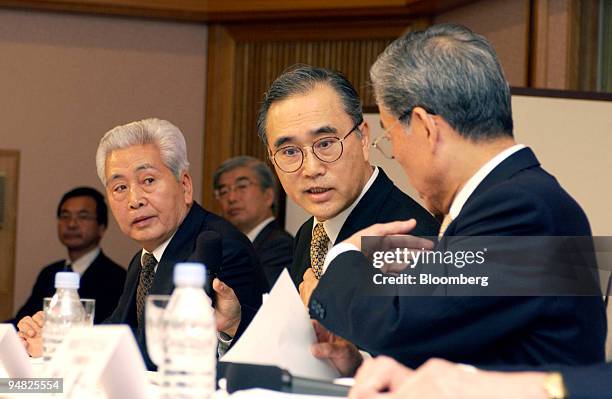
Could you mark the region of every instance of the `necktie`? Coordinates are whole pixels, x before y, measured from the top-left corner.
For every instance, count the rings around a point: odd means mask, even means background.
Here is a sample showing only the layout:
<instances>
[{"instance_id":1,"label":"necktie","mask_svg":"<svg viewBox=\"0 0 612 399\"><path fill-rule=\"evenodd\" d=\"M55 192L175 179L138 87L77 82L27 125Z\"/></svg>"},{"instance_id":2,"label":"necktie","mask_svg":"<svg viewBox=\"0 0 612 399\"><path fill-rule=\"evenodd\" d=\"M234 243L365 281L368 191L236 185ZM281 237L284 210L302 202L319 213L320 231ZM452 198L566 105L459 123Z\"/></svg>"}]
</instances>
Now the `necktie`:
<instances>
[{"instance_id":1,"label":"necktie","mask_svg":"<svg viewBox=\"0 0 612 399\"><path fill-rule=\"evenodd\" d=\"M448 227L453 220L450 214L446 214L443 219L442 224L441 224L438 236L438 239L441 239L445 232Z\"/></svg>"},{"instance_id":2,"label":"necktie","mask_svg":"<svg viewBox=\"0 0 612 399\"><path fill-rule=\"evenodd\" d=\"M142 263L140 272L139 281L137 289L137 299L136 303L137 307L137 316L138 330L141 331L143 326L143 316L146 296L147 296L152 285L155 275L155 267L158 263L154 256L149 253L145 253L142 258L141 264Z\"/></svg>"},{"instance_id":3,"label":"necktie","mask_svg":"<svg viewBox=\"0 0 612 399\"><path fill-rule=\"evenodd\" d=\"M68 264L67 262L64 267L64 271L68 272L72 272L73 271L72 264Z\"/></svg>"},{"instance_id":4,"label":"necktie","mask_svg":"<svg viewBox=\"0 0 612 399\"><path fill-rule=\"evenodd\" d=\"M311 266L315 275L318 280L323 273L323 266L326 255L328 251L329 238L326 233L323 224L319 222L314 228L312 237L310 250Z\"/></svg>"}]
</instances>

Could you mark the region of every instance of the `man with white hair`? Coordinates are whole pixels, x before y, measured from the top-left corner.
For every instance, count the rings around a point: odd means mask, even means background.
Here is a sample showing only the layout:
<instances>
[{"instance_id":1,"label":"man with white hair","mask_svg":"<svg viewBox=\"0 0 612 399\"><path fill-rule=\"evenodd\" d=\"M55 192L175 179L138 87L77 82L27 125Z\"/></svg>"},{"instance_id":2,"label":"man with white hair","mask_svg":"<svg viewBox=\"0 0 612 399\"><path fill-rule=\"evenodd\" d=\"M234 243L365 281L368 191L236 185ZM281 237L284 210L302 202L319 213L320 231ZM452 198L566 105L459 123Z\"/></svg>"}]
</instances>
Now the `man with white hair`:
<instances>
[{"instance_id":1,"label":"man with white hair","mask_svg":"<svg viewBox=\"0 0 612 399\"><path fill-rule=\"evenodd\" d=\"M192 178L189 174L185 140L180 130L168 121L156 119L147 119L116 127L105 134L101 140L96 155L97 173L105 188L108 202L121 231L144 248L134 256L129 265L125 286L117 307L106 323L127 323L133 328L142 353L149 368L153 367L147 354L144 335L144 303L148 294L170 294L174 288L172 278L174 266L179 262L200 260L197 246L198 236L203 232L214 231L221 237L222 255L220 269L212 285L214 291L215 309L220 353L224 352L230 344L240 336L261 304L261 290L255 283L264 279L253 249L248 239L227 221L205 210L193 200Z\"/></svg>"},{"instance_id":2,"label":"man with white hair","mask_svg":"<svg viewBox=\"0 0 612 399\"><path fill-rule=\"evenodd\" d=\"M408 221L374 225L359 232L330 250L326 260L327 270L308 299L312 316L333 333L372 353L390 356L407 366L416 367L432 357L441 357L454 362L483 365L589 364L603 360L606 325L603 302L588 259L569 271L561 260L569 253L563 237L583 237L583 242L592 244L590 225L583 210L552 176L542 169L533 151L514 140L510 90L494 50L487 39L460 25L435 25L424 31L410 33L389 45L371 68L370 74L385 136L392 145L392 153L430 212L445 215L435 253L457 255L469 247L488 250L485 263L464 267L451 261L447 266L441 261L430 261L422 270L456 278L461 273L488 276L488 287L438 285L403 288L389 285L384 296L371 297L363 294L365 285L353 276L373 274L372 264L361 252L361 236L383 236L412 233L416 222ZM344 341L338 346L330 336L312 350L340 364L351 356ZM582 287L549 284L572 282L561 278L566 271L584 273L586 293L574 296ZM403 237L408 243L415 237ZM496 291L510 286L512 290Z\"/></svg>"}]
</instances>

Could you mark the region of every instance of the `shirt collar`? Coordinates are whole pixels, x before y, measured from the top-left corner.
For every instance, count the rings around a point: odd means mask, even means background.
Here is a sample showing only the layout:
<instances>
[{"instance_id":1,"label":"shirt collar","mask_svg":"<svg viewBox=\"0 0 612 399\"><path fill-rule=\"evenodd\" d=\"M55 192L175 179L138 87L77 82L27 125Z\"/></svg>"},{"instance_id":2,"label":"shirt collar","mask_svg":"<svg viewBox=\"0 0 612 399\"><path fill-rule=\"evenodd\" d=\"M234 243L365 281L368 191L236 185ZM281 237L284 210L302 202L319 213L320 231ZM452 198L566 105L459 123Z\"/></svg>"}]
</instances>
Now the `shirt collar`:
<instances>
[{"instance_id":1,"label":"shirt collar","mask_svg":"<svg viewBox=\"0 0 612 399\"><path fill-rule=\"evenodd\" d=\"M370 178L365 185L357 199L347 208L334 217L323 222L323 225L326 233L330 240L330 246L333 246L341 230L349 215L372 185L379 173L379 168L376 166ZM319 222L315 216L312 228L314 231L314 228Z\"/></svg>"},{"instance_id":2,"label":"shirt collar","mask_svg":"<svg viewBox=\"0 0 612 399\"><path fill-rule=\"evenodd\" d=\"M467 182L452 201L449 213L453 221L458 216L461 210L471 195L485 178L502 162L518 151L526 147L524 144L516 144L504 150L491 159L480 168Z\"/></svg>"},{"instance_id":3,"label":"shirt collar","mask_svg":"<svg viewBox=\"0 0 612 399\"><path fill-rule=\"evenodd\" d=\"M150 253L154 256L158 263L160 262L165 251L170 242L174 236L174 233L172 236L155 249L151 252L148 251L143 248L141 254L141 264L142 266L143 257L146 253ZM156 265L155 269L156 271L157 267Z\"/></svg>"},{"instance_id":4,"label":"shirt collar","mask_svg":"<svg viewBox=\"0 0 612 399\"><path fill-rule=\"evenodd\" d=\"M255 242L254 241L258 235L269 223L275 219L273 216L271 216L264 220L252 229L247 235L248 238L251 242Z\"/></svg>"},{"instance_id":5,"label":"shirt collar","mask_svg":"<svg viewBox=\"0 0 612 399\"><path fill-rule=\"evenodd\" d=\"M71 262L69 258L66 261L66 265L71 265L73 271L77 273L82 276L91 264L100 253L100 248L101 247L97 246L73 262Z\"/></svg>"}]
</instances>

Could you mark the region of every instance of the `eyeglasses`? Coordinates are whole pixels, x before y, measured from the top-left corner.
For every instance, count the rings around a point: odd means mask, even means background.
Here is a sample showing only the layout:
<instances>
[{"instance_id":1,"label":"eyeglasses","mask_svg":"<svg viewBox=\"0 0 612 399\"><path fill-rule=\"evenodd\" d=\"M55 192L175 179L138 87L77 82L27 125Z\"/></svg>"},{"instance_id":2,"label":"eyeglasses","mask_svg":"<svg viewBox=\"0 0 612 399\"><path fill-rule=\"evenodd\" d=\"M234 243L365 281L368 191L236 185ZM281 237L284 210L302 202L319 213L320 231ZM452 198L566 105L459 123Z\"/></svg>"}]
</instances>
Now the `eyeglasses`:
<instances>
[{"instance_id":1,"label":"eyeglasses","mask_svg":"<svg viewBox=\"0 0 612 399\"><path fill-rule=\"evenodd\" d=\"M80 212L76 214L74 214L67 212L62 212L59 216L59 220L64 223L69 223L73 220L80 224L92 221L97 220L97 215L89 213L84 212Z\"/></svg>"},{"instance_id":2,"label":"eyeglasses","mask_svg":"<svg viewBox=\"0 0 612 399\"><path fill-rule=\"evenodd\" d=\"M427 113L433 115L437 114L428 108L423 106L418 105L408 109L399 116L396 121L391 127L387 128L383 128L384 134L380 136L372 143L372 147L380 151L385 158L390 159L394 159L393 153L393 149L391 141L389 137L390 131L395 128L396 125L409 117L414 109L417 106L424 109Z\"/></svg>"},{"instance_id":3,"label":"eyeglasses","mask_svg":"<svg viewBox=\"0 0 612 399\"><path fill-rule=\"evenodd\" d=\"M394 159L393 152L392 144L389 137L386 135L381 135L372 143L372 147L380 151L381 154L388 159Z\"/></svg>"},{"instance_id":4,"label":"eyeglasses","mask_svg":"<svg viewBox=\"0 0 612 399\"><path fill-rule=\"evenodd\" d=\"M363 121L360 121L352 127L352 128L343 138L333 137L324 137L313 142L311 146L299 146L293 145L282 147L275 151L271 158L278 167L280 169L286 173L293 173L300 169L304 160L304 150L310 147L314 156L321 161L327 163L332 163L340 159L343 153L343 142L350 134L354 132Z\"/></svg>"},{"instance_id":5,"label":"eyeglasses","mask_svg":"<svg viewBox=\"0 0 612 399\"><path fill-rule=\"evenodd\" d=\"M231 185L227 185L220 188L214 190L215 197L219 200L227 198L230 193L233 192L240 195L244 194L249 187L255 183L250 180L246 178L242 178L235 183Z\"/></svg>"}]
</instances>

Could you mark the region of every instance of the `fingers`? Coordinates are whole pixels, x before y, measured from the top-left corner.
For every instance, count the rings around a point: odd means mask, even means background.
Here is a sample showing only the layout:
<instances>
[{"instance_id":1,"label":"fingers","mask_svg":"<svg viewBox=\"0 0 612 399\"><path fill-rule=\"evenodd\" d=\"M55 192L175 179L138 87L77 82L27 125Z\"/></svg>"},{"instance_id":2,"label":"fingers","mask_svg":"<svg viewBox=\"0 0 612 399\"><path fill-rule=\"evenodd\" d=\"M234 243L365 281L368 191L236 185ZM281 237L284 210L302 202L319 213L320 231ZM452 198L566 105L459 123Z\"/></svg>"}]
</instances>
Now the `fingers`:
<instances>
[{"instance_id":1,"label":"fingers","mask_svg":"<svg viewBox=\"0 0 612 399\"><path fill-rule=\"evenodd\" d=\"M217 300L224 299L233 300L236 296L232 288L227 285L217 278L214 278L212 287L217 296Z\"/></svg>"},{"instance_id":2,"label":"fingers","mask_svg":"<svg viewBox=\"0 0 612 399\"><path fill-rule=\"evenodd\" d=\"M304 305L307 307L312 293L318 284L318 280L316 277L312 268L308 268L303 275L303 281L299 285L298 289L299 291L300 297Z\"/></svg>"},{"instance_id":3,"label":"fingers","mask_svg":"<svg viewBox=\"0 0 612 399\"><path fill-rule=\"evenodd\" d=\"M17 325L19 331L23 333L26 337L31 338L35 337L41 332L41 328L30 316L26 316L19 321Z\"/></svg>"},{"instance_id":4,"label":"fingers","mask_svg":"<svg viewBox=\"0 0 612 399\"><path fill-rule=\"evenodd\" d=\"M38 311L33 317L32 315L32 319L42 330L42 328L44 325L45 320L43 311Z\"/></svg>"},{"instance_id":5,"label":"fingers","mask_svg":"<svg viewBox=\"0 0 612 399\"><path fill-rule=\"evenodd\" d=\"M349 398L354 399L377 397L376 395L388 390L392 392L397 389L398 385L406 381L412 372L408 369L389 357L380 356L376 358L365 360L362 365L358 370L355 377L355 383L349 394Z\"/></svg>"}]
</instances>

